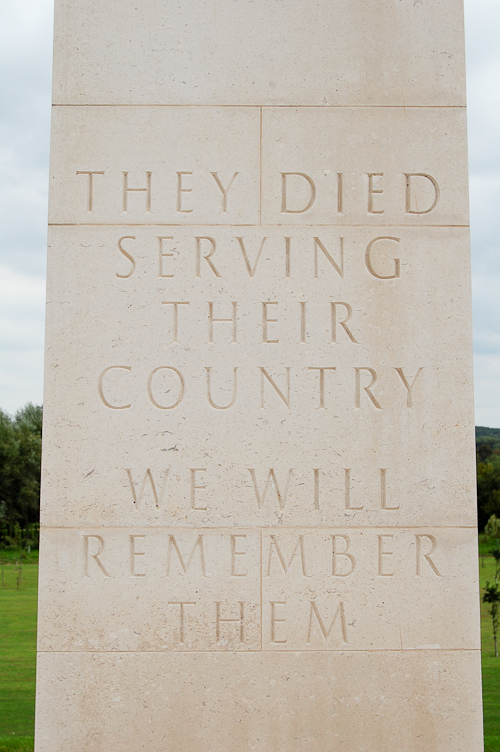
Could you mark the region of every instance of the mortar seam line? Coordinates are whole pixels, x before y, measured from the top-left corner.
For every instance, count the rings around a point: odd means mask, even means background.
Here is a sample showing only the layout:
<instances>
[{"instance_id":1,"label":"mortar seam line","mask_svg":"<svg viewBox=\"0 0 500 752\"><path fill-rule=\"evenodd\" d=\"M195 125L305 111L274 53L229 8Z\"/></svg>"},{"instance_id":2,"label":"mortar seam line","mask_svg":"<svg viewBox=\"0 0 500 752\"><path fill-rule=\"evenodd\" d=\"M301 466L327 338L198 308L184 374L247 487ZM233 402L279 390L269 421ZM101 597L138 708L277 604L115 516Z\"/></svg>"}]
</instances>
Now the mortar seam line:
<instances>
[{"instance_id":1,"label":"mortar seam line","mask_svg":"<svg viewBox=\"0 0 500 752\"><path fill-rule=\"evenodd\" d=\"M178 527L173 525L150 526L138 523L129 525L117 526L96 525L64 526L41 526L40 531L61 530L116 530L143 529L149 532L165 530L190 531L194 532L199 530L216 531L230 531L234 533L238 531L263 531L267 530L282 531L308 530L321 532L332 530L358 530L362 531L381 530L399 530L403 531L410 530L477 530L477 526L461 526L455 525L441 526L437 525L405 526L398 525L358 526L332 525L319 527L298 525L294 526L251 525L235 527L213 526Z\"/></svg>"},{"instance_id":2,"label":"mortar seam line","mask_svg":"<svg viewBox=\"0 0 500 752\"><path fill-rule=\"evenodd\" d=\"M200 655L205 654L238 655L265 653L274 653L293 654L297 653L308 654L315 653L319 654L330 653L370 653L374 654L381 653L410 653L423 652L435 654L444 653L481 653L481 648L410 648L350 649L346 648L336 649L311 650L300 648L291 648L287 650L272 649L254 650L250 649L232 651L216 650L167 650L163 651L155 650L134 651L102 650L75 651L69 650L37 650L37 654L51 655L55 654L72 655L121 655L125 654L138 655L170 655L195 654Z\"/></svg>"},{"instance_id":3,"label":"mortar seam line","mask_svg":"<svg viewBox=\"0 0 500 752\"><path fill-rule=\"evenodd\" d=\"M216 109L220 108L239 109L291 109L295 110L300 109L317 109L326 111L340 109L394 109L398 110L419 109L454 109L467 110L467 104L447 105L419 105L389 104L385 105L377 104L316 105L312 104L304 104L300 105L292 104L184 104L174 103L175 104L122 103L52 103L51 107L106 107L110 108L119 107L158 108L209 108Z\"/></svg>"},{"instance_id":4,"label":"mortar seam line","mask_svg":"<svg viewBox=\"0 0 500 752\"><path fill-rule=\"evenodd\" d=\"M444 228L462 228L469 229L470 224L393 224L389 223L385 225L361 224L323 224L319 223L309 224L289 224L285 225L273 224L263 224L257 225L256 223L240 224L212 224L208 223L190 224L191 225L164 222L163 223L54 223L49 222L48 227L142 227L146 228L151 227L182 227L188 229L195 227L218 227L222 228L241 227L279 228L285 230L292 228L298 229L308 227L322 227L334 229L351 228L370 228L375 230L387 228L408 228L412 229L417 228L421 229Z\"/></svg>"}]
</instances>

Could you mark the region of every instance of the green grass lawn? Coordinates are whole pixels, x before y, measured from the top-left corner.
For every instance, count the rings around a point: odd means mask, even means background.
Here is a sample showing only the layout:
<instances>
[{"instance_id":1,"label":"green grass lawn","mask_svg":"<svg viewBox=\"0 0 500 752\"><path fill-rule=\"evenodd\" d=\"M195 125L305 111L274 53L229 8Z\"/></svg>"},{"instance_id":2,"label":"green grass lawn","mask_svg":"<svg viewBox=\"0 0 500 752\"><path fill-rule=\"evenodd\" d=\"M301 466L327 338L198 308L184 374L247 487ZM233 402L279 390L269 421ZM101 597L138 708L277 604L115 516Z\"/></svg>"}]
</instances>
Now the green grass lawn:
<instances>
[{"instance_id":1,"label":"green grass lawn","mask_svg":"<svg viewBox=\"0 0 500 752\"><path fill-rule=\"evenodd\" d=\"M485 745L486 752L500 752L500 658L494 658L494 650L491 618L488 613L486 604L481 603L481 630L482 652L483 690L483 702ZM495 562L491 556L480 557L480 581L482 589L486 582L494 583L495 574Z\"/></svg>"},{"instance_id":2,"label":"green grass lawn","mask_svg":"<svg viewBox=\"0 0 500 752\"><path fill-rule=\"evenodd\" d=\"M31 752L33 744L35 681L37 582L38 567L36 563L23 562L21 577L18 584L19 573L13 561L0 565L0 752ZM500 658L495 659L494 654L491 621L485 604L481 604L481 619L485 752L500 752ZM480 581L483 588L486 581L494 582L495 566L493 557L485 556L480 559Z\"/></svg>"},{"instance_id":3,"label":"green grass lawn","mask_svg":"<svg viewBox=\"0 0 500 752\"><path fill-rule=\"evenodd\" d=\"M14 750L22 752L32 749L34 728L35 677L36 642L37 590L38 567L36 563L22 563L22 569L17 568L14 562L0 564L0 752L10 752Z\"/></svg>"}]
</instances>

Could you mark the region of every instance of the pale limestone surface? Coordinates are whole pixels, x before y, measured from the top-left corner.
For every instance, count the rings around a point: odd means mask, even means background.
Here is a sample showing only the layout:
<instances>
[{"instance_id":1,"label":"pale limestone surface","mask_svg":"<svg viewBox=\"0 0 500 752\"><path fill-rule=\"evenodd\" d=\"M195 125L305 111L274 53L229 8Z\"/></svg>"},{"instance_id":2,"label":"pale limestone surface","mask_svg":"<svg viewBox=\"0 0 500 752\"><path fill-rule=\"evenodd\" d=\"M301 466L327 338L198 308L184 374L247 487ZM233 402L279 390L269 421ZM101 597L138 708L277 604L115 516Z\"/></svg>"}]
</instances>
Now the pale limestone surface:
<instances>
[{"instance_id":1,"label":"pale limestone surface","mask_svg":"<svg viewBox=\"0 0 500 752\"><path fill-rule=\"evenodd\" d=\"M192 2L57 0L49 248L36 752L203 752L233 752L235 747L266 752L389 752L481 752L482 743L474 457L462 3L457 0L218 1Z\"/></svg>"},{"instance_id":2,"label":"pale limestone surface","mask_svg":"<svg viewBox=\"0 0 500 752\"><path fill-rule=\"evenodd\" d=\"M224 2L208 0L187 6L181 1L148 0L144 5L128 0L119 4L97 0L56 0L54 101L59 104L110 104L323 105L410 105L463 106L465 102L465 79L462 0L313 0L309 2L260 0Z\"/></svg>"},{"instance_id":3,"label":"pale limestone surface","mask_svg":"<svg viewBox=\"0 0 500 752\"><path fill-rule=\"evenodd\" d=\"M47 700L39 709L39 746L49 752L112 749L206 750L210 752L234 751L236 744L262 752L352 749L364 752L396 749L400 752L427 752L433 750L464 752L482 749L482 722L480 704L471 702L471 684L480 684L480 652L420 651L383 651L356 653L301 652L287 653L170 653L166 654L102 653L40 654L38 665L39 691Z\"/></svg>"}]
</instances>

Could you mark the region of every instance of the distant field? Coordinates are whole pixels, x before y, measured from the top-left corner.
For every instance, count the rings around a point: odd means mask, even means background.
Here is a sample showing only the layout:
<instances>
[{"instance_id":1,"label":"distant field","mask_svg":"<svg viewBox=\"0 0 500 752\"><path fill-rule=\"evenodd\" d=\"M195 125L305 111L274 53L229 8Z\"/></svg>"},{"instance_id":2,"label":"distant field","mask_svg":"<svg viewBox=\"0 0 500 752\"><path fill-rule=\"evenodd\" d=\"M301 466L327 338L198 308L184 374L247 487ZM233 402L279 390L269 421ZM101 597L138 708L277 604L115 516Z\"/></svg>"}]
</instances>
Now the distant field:
<instances>
[{"instance_id":1,"label":"distant field","mask_svg":"<svg viewBox=\"0 0 500 752\"><path fill-rule=\"evenodd\" d=\"M14 563L0 565L0 752L31 752L33 744L35 685L37 583L38 565L33 563L23 564L22 571L16 570ZM500 752L500 658L494 659L491 619L487 613L486 606L481 604L481 618L485 746L485 752ZM482 588L486 581L494 582L495 565L491 556L480 557L480 579Z\"/></svg>"}]
</instances>

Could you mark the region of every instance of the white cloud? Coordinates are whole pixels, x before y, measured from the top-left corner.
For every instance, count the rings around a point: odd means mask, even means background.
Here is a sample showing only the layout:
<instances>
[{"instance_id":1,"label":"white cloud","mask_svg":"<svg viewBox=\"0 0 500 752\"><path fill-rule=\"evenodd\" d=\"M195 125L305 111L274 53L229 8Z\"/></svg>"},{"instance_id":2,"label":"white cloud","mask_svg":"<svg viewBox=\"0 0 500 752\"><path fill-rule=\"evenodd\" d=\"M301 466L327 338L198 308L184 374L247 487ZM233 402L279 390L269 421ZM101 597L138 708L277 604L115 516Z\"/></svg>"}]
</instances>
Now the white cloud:
<instances>
[{"instance_id":1,"label":"white cloud","mask_svg":"<svg viewBox=\"0 0 500 752\"><path fill-rule=\"evenodd\" d=\"M466 19L468 112L470 175L471 241L472 252L476 414L476 424L500 427L500 137L500 50L498 44L500 28L500 5L497 0L465 0Z\"/></svg>"},{"instance_id":2,"label":"white cloud","mask_svg":"<svg viewBox=\"0 0 500 752\"><path fill-rule=\"evenodd\" d=\"M0 15L0 263L24 272L44 276L45 265L51 77L52 0L3 0Z\"/></svg>"},{"instance_id":3,"label":"white cloud","mask_svg":"<svg viewBox=\"0 0 500 752\"><path fill-rule=\"evenodd\" d=\"M3 397L1 407L9 412L13 412L28 401L42 403L42 382L44 329L45 283L43 278L26 275L0 266L0 393Z\"/></svg>"},{"instance_id":4,"label":"white cloud","mask_svg":"<svg viewBox=\"0 0 500 752\"><path fill-rule=\"evenodd\" d=\"M476 425L495 427L500 427L500 359L498 355L484 354L477 354L475 357L475 403Z\"/></svg>"}]
</instances>

